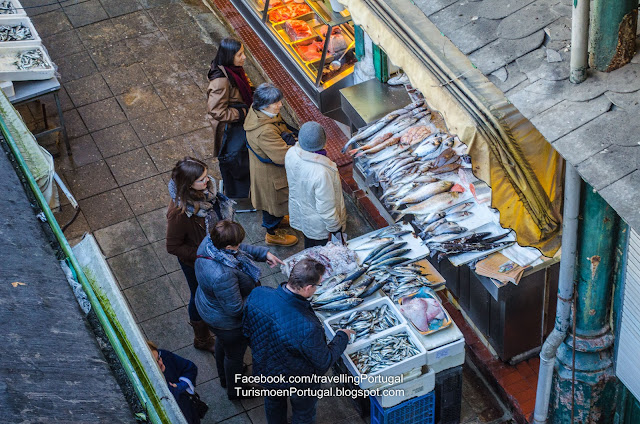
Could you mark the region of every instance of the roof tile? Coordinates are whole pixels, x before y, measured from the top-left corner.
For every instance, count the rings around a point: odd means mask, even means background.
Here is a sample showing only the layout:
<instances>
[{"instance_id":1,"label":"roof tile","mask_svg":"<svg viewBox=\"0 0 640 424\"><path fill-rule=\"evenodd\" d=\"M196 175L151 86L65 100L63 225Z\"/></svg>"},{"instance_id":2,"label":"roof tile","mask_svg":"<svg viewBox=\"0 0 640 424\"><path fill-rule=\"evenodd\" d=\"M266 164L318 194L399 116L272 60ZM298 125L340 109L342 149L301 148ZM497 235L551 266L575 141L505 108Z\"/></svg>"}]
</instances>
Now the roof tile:
<instances>
[{"instance_id":1,"label":"roof tile","mask_svg":"<svg viewBox=\"0 0 640 424\"><path fill-rule=\"evenodd\" d=\"M638 168L637 159L640 154L640 145L632 146L616 146L614 145L597 153L578 165L577 169L580 175L597 190L600 190L632 172Z\"/></svg>"},{"instance_id":2,"label":"roof tile","mask_svg":"<svg viewBox=\"0 0 640 424\"><path fill-rule=\"evenodd\" d=\"M502 67L529 52L536 49L543 43L545 32L541 30L527 37L515 40L499 39L493 42L469 55L469 59L486 75Z\"/></svg>"},{"instance_id":3,"label":"roof tile","mask_svg":"<svg viewBox=\"0 0 640 424\"><path fill-rule=\"evenodd\" d=\"M422 10L425 15L429 16L449 6L458 0L414 0L415 5Z\"/></svg>"},{"instance_id":4,"label":"roof tile","mask_svg":"<svg viewBox=\"0 0 640 424\"><path fill-rule=\"evenodd\" d=\"M519 84L526 80L526 75L521 72L515 63L512 63L501 69L505 69L507 73L507 78L504 82L499 79L493 75L488 76L489 80L495 84L501 91L506 92L515 87Z\"/></svg>"},{"instance_id":5,"label":"roof tile","mask_svg":"<svg viewBox=\"0 0 640 424\"><path fill-rule=\"evenodd\" d=\"M544 80L540 80L514 93L509 95L509 99L522 114L529 119L550 108L564 100L564 97L558 95L554 96L550 93L562 93L562 83Z\"/></svg>"},{"instance_id":6,"label":"roof tile","mask_svg":"<svg viewBox=\"0 0 640 424\"><path fill-rule=\"evenodd\" d=\"M574 102L566 100L563 101L530 120L548 141L552 142L578 128L609 110L612 104L605 96L601 96L589 102Z\"/></svg>"},{"instance_id":7,"label":"roof tile","mask_svg":"<svg viewBox=\"0 0 640 424\"><path fill-rule=\"evenodd\" d=\"M476 12L477 16L484 18L498 20L505 18L516 11L526 6L536 0L513 0L506 2L503 0L484 0L478 7Z\"/></svg>"},{"instance_id":8,"label":"roof tile","mask_svg":"<svg viewBox=\"0 0 640 424\"><path fill-rule=\"evenodd\" d=\"M640 213L638 209L637 196L640 191L640 170L637 170L632 173L617 181L603 189L599 193L616 211L630 226L637 230L640 229Z\"/></svg>"},{"instance_id":9,"label":"roof tile","mask_svg":"<svg viewBox=\"0 0 640 424\"><path fill-rule=\"evenodd\" d=\"M503 19L498 27L497 32L498 37L512 40L526 37L542 29L560 17L561 16L550 8L559 2L559 0L537 0Z\"/></svg>"},{"instance_id":10,"label":"roof tile","mask_svg":"<svg viewBox=\"0 0 640 424\"><path fill-rule=\"evenodd\" d=\"M609 73L607 79L607 87L609 91L623 93L627 93L640 90L640 64L629 64Z\"/></svg>"},{"instance_id":11,"label":"roof tile","mask_svg":"<svg viewBox=\"0 0 640 424\"><path fill-rule=\"evenodd\" d=\"M460 28L448 35L450 39L464 54L468 54L480 48L497 39L496 32L496 28L498 27L499 21L481 18L480 18Z\"/></svg>"}]
</instances>

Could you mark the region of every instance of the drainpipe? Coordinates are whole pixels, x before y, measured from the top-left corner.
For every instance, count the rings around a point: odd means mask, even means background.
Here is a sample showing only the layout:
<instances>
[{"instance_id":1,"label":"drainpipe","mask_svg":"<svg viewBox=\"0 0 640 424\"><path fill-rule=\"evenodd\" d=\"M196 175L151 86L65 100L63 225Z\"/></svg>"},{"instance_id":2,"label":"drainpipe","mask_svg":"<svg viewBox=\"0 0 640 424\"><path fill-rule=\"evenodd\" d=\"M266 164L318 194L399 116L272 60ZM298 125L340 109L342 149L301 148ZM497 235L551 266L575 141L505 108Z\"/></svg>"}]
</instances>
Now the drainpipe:
<instances>
[{"instance_id":1,"label":"drainpipe","mask_svg":"<svg viewBox=\"0 0 640 424\"><path fill-rule=\"evenodd\" d=\"M590 0L573 0L572 17L571 45L570 68L570 83L578 84L586 80L587 76L588 58L589 25L590 5Z\"/></svg>"},{"instance_id":2,"label":"drainpipe","mask_svg":"<svg viewBox=\"0 0 640 424\"><path fill-rule=\"evenodd\" d=\"M575 271L575 265L577 254L578 217L580 205L581 179L576 170L571 164L565 162L565 177L562 246L562 256L560 265L555 327L543 345L540 354L540 363L534 415L534 424L546 423L548 415L553 373L557 349L564 340L569 327L572 298L574 289Z\"/></svg>"}]
</instances>

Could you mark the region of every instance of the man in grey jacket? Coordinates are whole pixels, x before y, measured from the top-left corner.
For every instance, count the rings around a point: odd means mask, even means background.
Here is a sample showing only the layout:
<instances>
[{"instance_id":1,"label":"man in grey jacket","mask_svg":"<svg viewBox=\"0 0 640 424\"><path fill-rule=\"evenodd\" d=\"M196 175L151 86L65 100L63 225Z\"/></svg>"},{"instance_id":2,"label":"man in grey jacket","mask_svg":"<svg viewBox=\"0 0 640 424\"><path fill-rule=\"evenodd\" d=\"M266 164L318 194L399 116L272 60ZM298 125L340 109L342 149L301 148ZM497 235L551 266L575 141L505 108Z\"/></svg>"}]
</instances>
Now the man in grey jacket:
<instances>
[{"instance_id":1,"label":"man in grey jacket","mask_svg":"<svg viewBox=\"0 0 640 424\"><path fill-rule=\"evenodd\" d=\"M326 144L326 135L321 125L312 121L303 124L299 131L298 142L287 153L285 157L285 167L289 184L289 212L290 226L302 232L305 239L304 248L327 244L331 234L341 234L346 228L346 212L337 165L327 157L324 148Z\"/></svg>"}]
</instances>

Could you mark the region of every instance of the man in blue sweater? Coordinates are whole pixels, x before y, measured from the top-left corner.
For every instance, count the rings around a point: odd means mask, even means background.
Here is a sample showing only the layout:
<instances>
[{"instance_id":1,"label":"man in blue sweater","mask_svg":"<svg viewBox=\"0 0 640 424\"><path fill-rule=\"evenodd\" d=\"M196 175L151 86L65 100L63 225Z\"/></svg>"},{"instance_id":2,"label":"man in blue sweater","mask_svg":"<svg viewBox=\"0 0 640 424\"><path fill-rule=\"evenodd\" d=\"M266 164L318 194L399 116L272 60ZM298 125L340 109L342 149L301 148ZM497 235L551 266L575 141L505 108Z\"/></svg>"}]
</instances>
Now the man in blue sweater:
<instances>
[{"instance_id":1,"label":"man in blue sweater","mask_svg":"<svg viewBox=\"0 0 640 424\"><path fill-rule=\"evenodd\" d=\"M249 338L253 359L253 375L263 377L262 385L268 389L320 389L320 383L313 380L313 376L323 376L346 349L352 330L339 330L334 338L327 344L322 324L316 316L308 299L313 295L321 281L325 268L322 264L311 259L303 259L292 268L288 282L282 284L276 289L265 287L258 287L247 297L243 321L244 335ZM292 393L290 400L292 407L292 424L310 424L315 423L317 396L302 396ZM287 424L287 396L265 396L265 410L268 424ZM290 377L308 376L302 382L298 377L295 383L291 382Z\"/></svg>"}]
</instances>

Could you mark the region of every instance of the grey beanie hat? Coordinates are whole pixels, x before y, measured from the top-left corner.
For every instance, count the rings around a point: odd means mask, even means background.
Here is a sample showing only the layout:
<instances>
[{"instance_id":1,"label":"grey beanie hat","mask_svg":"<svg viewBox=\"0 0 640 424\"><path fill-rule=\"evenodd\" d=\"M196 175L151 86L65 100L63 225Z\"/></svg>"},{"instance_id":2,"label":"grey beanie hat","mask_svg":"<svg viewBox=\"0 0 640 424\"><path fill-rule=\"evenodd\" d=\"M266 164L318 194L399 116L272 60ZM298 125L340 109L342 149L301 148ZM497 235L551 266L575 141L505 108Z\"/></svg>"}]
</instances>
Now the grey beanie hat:
<instances>
[{"instance_id":1,"label":"grey beanie hat","mask_svg":"<svg viewBox=\"0 0 640 424\"><path fill-rule=\"evenodd\" d=\"M298 139L300 146L303 150L313 152L323 149L326 144L326 136L323 127L318 123L310 120L302 125L299 132Z\"/></svg>"}]
</instances>

